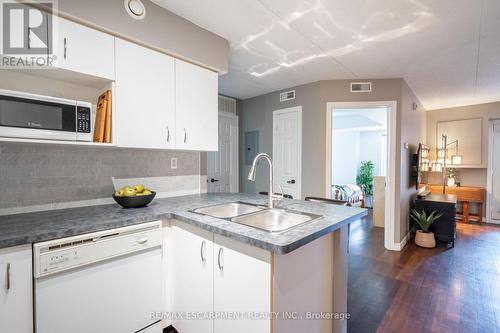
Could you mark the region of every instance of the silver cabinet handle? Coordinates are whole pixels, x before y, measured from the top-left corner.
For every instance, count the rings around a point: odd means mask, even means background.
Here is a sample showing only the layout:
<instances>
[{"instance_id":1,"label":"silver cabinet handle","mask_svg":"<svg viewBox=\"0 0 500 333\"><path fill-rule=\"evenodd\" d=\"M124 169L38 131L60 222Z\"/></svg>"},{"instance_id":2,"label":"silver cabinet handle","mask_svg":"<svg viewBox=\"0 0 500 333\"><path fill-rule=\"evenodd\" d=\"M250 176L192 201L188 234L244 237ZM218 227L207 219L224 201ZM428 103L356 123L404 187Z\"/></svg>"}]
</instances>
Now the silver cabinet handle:
<instances>
[{"instance_id":1,"label":"silver cabinet handle","mask_svg":"<svg viewBox=\"0 0 500 333\"><path fill-rule=\"evenodd\" d=\"M11 287L10 274L11 276L11 263L7 263L6 270L6 284L5 286L7 291L9 291Z\"/></svg>"},{"instance_id":2,"label":"silver cabinet handle","mask_svg":"<svg viewBox=\"0 0 500 333\"><path fill-rule=\"evenodd\" d=\"M66 37L63 39L64 43L64 47L63 56L65 60L67 57L67 39Z\"/></svg>"},{"instance_id":3,"label":"silver cabinet handle","mask_svg":"<svg viewBox=\"0 0 500 333\"><path fill-rule=\"evenodd\" d=\"M202 262L205 262L206 261L205 250L206 245L206 241L202 241L200 249L200 254Z\"/></svg>"},{"instance_id":4,"label":"silver cabinet handle","mask_svg":"<svg viewBox=\"0 0 500 333\"><path fill-rule=\"evenodd\" d=\"M166 138L167 142L170 142L170 131L168 125L167 127L167 140Z\"/></svg>"},{"instance_id":5,"label":"silver cabinet handle","mask_svg":"<svg viewBox=\"0 0 500 333\"><path fill-rule=\"evenodd\" d=\"M187 132L185 127L184 129L184 143L188 142L187 141Z\"/></svg>"},{"instance_id":6,"label":"silver cabinet handle","mask_svg":"<svg viewBox=\"0 0 500 333\"><path fill-rule=\"evenodd\" d=\"M219 248L218 255L218 266L221 271L224 267L223 252L223 248Z\"/></svg>"},{"instance_id":7,"label":"silver cabinet handle","mask_svg":"<svg viewBox=\"0 0 500 333\"><path fill-rule=\"evenodd\" d=\"M139 244L144 244L148 242L148 237L144 237L137 240L138 245Z\"/></svg>"}]
</instances>

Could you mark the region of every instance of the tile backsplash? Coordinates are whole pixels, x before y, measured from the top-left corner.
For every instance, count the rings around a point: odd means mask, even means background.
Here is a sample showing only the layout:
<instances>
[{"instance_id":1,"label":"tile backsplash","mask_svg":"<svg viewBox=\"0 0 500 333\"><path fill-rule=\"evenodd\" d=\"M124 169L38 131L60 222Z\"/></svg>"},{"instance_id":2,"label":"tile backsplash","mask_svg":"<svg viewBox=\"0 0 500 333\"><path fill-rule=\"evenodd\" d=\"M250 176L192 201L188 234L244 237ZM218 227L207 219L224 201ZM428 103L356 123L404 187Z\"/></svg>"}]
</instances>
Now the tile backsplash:
<instances>
[{"instance_id":1,"label":"tile backsplash","mask_svg":"<svg viewBox=\"0 0 500 333\"><path fill-rule=\"evenodd\" d=\"M104 199L108 201L114 190L112 177L120 179L133 178L146 179L150 177L157 180L163 177L190 176L200 176L200 152L161 151L114 148L100 148L81 146L65 146L12 143L0 143L0 214L28 211L34 211L33 207L40 207L44 209L57 208L63 203L76 202L99 203L99 199ZM177 157L177 169L171 169L171 161L173 157ZM198 182L198 186L195 190L199 191L200 187Z\"/></svg>"}]
</instances>

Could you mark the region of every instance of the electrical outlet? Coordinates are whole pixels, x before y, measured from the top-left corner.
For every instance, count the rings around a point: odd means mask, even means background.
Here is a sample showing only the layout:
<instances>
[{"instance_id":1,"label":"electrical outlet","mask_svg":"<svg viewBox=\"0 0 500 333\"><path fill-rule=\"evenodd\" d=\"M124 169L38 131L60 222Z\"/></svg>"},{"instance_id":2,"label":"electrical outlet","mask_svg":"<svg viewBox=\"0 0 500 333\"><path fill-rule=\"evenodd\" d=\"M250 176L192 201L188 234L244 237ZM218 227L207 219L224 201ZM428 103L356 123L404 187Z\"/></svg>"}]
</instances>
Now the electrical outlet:
<instances>
[{"instance_id":1,"label":"electrical outlet","mask_svg":"<svg viewBox=\"0 0 500 333\"><path fill-rule=\"evenodd\" d=\"M175 157L171 158L171 169L177 169L177 159L178 158Z\"/></svg>"}]
</instances>

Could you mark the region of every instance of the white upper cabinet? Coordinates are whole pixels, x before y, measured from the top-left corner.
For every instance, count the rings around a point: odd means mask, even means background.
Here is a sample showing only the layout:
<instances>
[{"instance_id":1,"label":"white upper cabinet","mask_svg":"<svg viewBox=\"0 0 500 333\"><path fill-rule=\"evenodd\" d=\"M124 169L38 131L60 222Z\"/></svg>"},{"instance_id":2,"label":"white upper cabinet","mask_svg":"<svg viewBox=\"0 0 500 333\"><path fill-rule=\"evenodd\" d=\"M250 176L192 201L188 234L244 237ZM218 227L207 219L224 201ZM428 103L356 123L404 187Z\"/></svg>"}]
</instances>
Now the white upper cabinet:
<instances>
[{"instance_id":1,"label":"white upper cabinet","mask_svg":"<svg viewBox=\"0 0 500 333\"><path fill-rule=\"evenodd\" d=\"M163 149L175 149L175 80L174 59L166 55L120 39L116 39L116 76L114 104L116 142L118 146L127 147Z\"/></svg>"},{"instance_id":2,"label":"white upper cabinet","mask_svg":"<svg viewBox=\"0 0 500 333\"><path fill-rule=\"evenodd\" d=\"M56 56L55 67L111 80L115 79L114 66L115 56L114 37L110 35L58 17L53 16L56 40L54 44L54 52Z\"/></svg>"},{"instance_id":3,"label":"white upper cabinet","mask_svg":"<svg viewBox=\"0 0 500 333\"><path fill-rule=\"evenodd\" d=\"M180 60L176 60L176 71L175 75L176 89L176 122L177 144L178 149L186 150L217 151L218 147L218 77L217 73L189 63Z\"/></svg>"},{"instance_id":4,"label":"white upper cabinet","mask_svg":"<svg viewBox=\"0 0 500 333\"><path fill-rule=\"evenodd\" d=\"M32 256L31 245L26 246L0 249L0 332L33 333L33 310L32 273Z\"/></svg>"}]
</instances>

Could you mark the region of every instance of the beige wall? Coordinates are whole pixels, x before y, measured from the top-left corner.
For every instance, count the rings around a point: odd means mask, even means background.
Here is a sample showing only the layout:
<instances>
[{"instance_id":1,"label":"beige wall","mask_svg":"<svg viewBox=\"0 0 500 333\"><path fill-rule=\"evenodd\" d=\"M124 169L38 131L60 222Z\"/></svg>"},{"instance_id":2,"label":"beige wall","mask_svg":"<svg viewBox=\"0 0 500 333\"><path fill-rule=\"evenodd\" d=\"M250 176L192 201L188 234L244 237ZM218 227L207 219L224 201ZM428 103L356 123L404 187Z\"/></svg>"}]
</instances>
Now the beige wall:
<instances>
[{"instance_id":1,"label":"beige wall","mask_svg":"<svg viewBox=\"0 0 500 333\"><path fill-rule=\"evenodd\" d=\"M340 80L320 81L292 88L296 90L296 100L279 103L279 91L248 99L242 102L242 110L240 117L242 135L247 131L258 130L260 134L259 139L260 151L272 154L272 114L274 110L301 105L303 110L302 181L302 196L323 196L326 182L326 103L331 102L374 101L397 101L398 105L397 116L397 129L396 165L402 165L396 171L396 188L401 190L396 192L396 202L401 203L402 209L398 206L396 210L396 234L395 241L399 242L406 234L408 230L408 223L407 212L411 193L416 192L410 187L409 172L410 150L401 149L403 142L410 142L413 150L420 141L425 141L426 114L423 110L413 111L411 107L413 102L420 104L406 84L401 78L394 79L370 80L373 84L373 93L350 93L350 80ZM258 171L260 175L254 184L245 179L250 167L244 165L244 139L240 140L241 161L240 166L241 190L245 192L255 193L261 191L267 191L267 177L266 166L259 166L264 169Z\"/></svg>"},{"instance_id":2,"label":"beige wall","mask_svg":"<svg viewBox=\"0 0 500 333\"><path fill-rule=\"evenodd\" d=\"M410 202L416 191L414 180L411 179L411 155L417 151L419 143L423 143L426 141L427 121L427 113L417 98L403 79L401 87L401 94L400 117L398 124L401 145L400 149L401 153L399 162L400 168L400 184L399 200L400 206L396 210L400 215L396 215L396 220L400 220L400 229L396 231L396 235L399 230L400 240L408 233L409 220ZM413 111L413 103L417 103L418 108ZM405 150L405 143L408 143L409 148ZM396 229L399 227L396 223Z\"/></svg>"},{"instance_id":3,"label":"beige wall","mask_svg":"<svg viewBox=\"0 0 500 333\"><path fill-rule=\"evenodd\" d=\"M434 148L436 145L436 126L439 121L445 121L465 119L476 118L483 118L482 139L482 147L476 147L482 151L483 165L488 166L488 154L489 134L488 132L489 120L494 119L500 119L500 102L490 103L443 109L431 110L427 112L427 144ZM460 168L459 174L462 185L487 187L487 168ZM429 178L429 183L440 183L441 179L439 174L430 173Z\"/></svg>"},{"instance_id":4,"label":"beige wall","mask_svg":"<svg viewBox=\"0 0 500 333\"><path fill-rule=\"evenodd\" d=\"M319 172L324 172L325 168L324 161L321 156L325 151L325 140L324 115L320 108L320 82L313 83L296 87L296 100L279 103L279 91L248 99L242 101L242 108L240 114L241 133L240 148L241 155L240 174L241 183L240 188L241 192L255 193L262 191L268 191L268 176L267 165L260 163L257 170L258 176L255 182L247 181L247 175L251 166L245 165L244 154L244 132L259 130L259 151L272 155L273 111L295 106L302 106L303 135L302 158L302 196L314 195L319 196L324 194L323 178Z\"/></svg>"},{"instance_id":5,"label":"beige wall","mask_svg":"<svg viewBox=\"0 0 500 333\"><path fill-rule=\"evenodd\" d=\"M143 0L146 10L146 18L142 20L135 20L126 13L123 0L58 0L59 11L64 15L89 25L98 27L105 31L162 51L172 55L212 69L225 74L228 70L228 62L229 44L225 39L200 27L173 13L166 10L147 0Z\"/></svg>"},{"instance_id":6,"label":"beige wall","mask_svg":"<svg viewBox=\"0 0 500 333\"><path fill-rule=\"evenodd\" d=\"M427 112L427 144L434 148L436 145L436 129L438 121L445 121L476 118L482 118L482 146L476 148L481 150L483 165L488 166L489 132L489 121L493 119L500 119L500 102L489 103L452 108L432 110ZM482 168L459 168L458 171L460 182L462 186L477 186L487 188L487 167ZM441 173L428 173L427 182L434 184L442 184ZM486 216L486 205L483 205L483 216ZM474 214L477 208L474 205L471 209Z\"/></svg>"}]
</instances>

